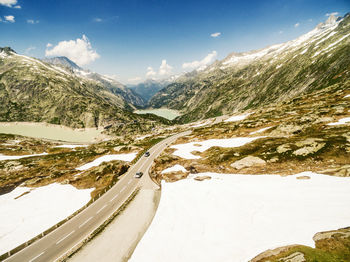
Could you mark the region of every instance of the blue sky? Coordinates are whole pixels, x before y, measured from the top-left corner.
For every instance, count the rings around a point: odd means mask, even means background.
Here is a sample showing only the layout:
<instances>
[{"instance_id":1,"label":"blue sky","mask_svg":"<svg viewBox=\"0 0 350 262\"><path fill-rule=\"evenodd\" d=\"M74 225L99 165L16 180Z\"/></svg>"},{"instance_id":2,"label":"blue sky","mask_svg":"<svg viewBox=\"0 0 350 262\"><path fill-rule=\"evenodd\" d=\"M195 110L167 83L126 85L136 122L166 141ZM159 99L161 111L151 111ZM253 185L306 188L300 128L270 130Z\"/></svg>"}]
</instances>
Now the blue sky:
<instances>
[{"instance_id":1,"label":"blue sky","mask_svg":"<svg viewBox=\"0 0 350 262\"><path fill-rule=\"evenodd\" d=\"M269 45L287 41L311 30L319 23L327 19L326 13L338 12L340 16L350 11L350 0L293 0L215 1L151 0L147 1L133 0L116 1L56 0L0 0L0 46L10 46L19 53L41 58L47 55L65 55L84 67L103 74L114 76L123 83L139 81L148 78L160 78L190 70L204 63L209 63L216 59L222 59L230 53L262 48Z\"/></svg>"}]
</instances>

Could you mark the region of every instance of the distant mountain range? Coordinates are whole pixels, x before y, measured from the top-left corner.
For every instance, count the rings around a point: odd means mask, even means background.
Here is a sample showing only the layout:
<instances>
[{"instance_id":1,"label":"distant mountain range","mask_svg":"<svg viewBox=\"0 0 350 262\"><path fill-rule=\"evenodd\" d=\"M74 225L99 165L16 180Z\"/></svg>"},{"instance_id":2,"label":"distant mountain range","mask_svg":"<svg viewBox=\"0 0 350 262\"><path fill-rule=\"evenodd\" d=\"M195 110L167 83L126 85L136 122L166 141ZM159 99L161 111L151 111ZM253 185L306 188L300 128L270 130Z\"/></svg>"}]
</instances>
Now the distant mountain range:
<instances>
[{"instance_id":1,"label":"distant mountain range","mask_svg":"<svg viewBox=\"0 0 350 262\"><path fill-rule=\"evenodd\" d=\"M0 48L0 121L23 121L44 122L68 126L76 128L91 127L101 127L110 126L116 133L125 130L145 130L166 121L154 116L133 114L132 112L135 107L143 104L143 100L131 90L114 80L92 72L81 69L75 63L64 57L59 57L44 61L18 54L9 47Z\"/></svg>"},{"instance_id":2,"label":"distant mountain range","mask_svg":"<svg viewBox=\"0 0 350 262\"><path fill-rule=\"evenodd\" d=\"M174 81L172 78L168 78L170 79L160 80L148 79L145 81L135 85L128 85L128 87L134 91L142 97L146 103L159 91L164 88L168 85L172 83Z\"/></svg>"},{"instance_id":3,"label":"distant mountain range","mask_svg":"<svg viewBox=\"0 0 350 262\"><path fill-rule=\"evenodd\" d=\"M149 100L149 106L156 108L166 107L184 112L177 120L181 122L187 122L250 109L254 109L274 103L288 100L298 95L309 93L336 84L343 85L350 76L350 15L346 14L342 19L331 15L326 22L318 25L315 29L296 39L285 43L274 45L260 50L242 53L232 53L222 60L215 62L204 70L184 75L158 92Z\"/></svg>"}]
</instances>

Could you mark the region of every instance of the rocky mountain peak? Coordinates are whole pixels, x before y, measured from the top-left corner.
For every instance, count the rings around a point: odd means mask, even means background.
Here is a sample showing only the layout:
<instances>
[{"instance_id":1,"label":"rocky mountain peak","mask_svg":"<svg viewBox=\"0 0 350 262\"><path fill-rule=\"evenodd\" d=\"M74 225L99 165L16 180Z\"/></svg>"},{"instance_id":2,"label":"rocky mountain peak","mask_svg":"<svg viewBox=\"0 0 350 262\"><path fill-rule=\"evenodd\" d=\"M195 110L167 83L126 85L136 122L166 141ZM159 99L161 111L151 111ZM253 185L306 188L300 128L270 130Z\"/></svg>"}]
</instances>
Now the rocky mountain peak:
<instances>
[{"instance_id":1,"label":"rocky mountain peak","mask_svg":"<svg viewBox=\"0 0 350 262\"><path fill-rule=\"evenodd\" d=\"M7 55L11 55L11 53L17 53L10 47L0 47L0 53L3 52L7 54Z\"/></svg>"},{"instance_id":2,"label":"rocky mountain peak","mask_svg":"<svg viewBox=\"0 0 350 262\"><path fill-rule=\"evenodd\" d=\"M325 24L328 25L334 24L337 20L338 17L333 14L331 14L326 21Z\"/></svg>"}]
</instances>

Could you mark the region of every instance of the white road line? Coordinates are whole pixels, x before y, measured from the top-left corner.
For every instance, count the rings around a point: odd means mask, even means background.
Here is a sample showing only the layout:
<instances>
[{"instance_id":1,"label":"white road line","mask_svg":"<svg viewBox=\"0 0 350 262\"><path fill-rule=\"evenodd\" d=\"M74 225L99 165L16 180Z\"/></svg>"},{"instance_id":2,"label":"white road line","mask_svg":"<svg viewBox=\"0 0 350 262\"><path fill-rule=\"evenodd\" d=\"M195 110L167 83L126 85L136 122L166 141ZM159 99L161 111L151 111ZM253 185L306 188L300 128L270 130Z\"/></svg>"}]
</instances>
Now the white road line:
<instances>
[{"instance_id":1,"label":"white road line","mask_svg":"<svg viewBox=\"0 0 350 262\"><path fill-rule=\"evenodd\" d=\"M124 186L121 190L120 192L123 192L126 188L126 186Z\"/></svg>"},{"instance_id":2,"label":"white road line","mask_svg":"<svg viewBox=\"0 0 350 262\"><path fill-rule=\"evenodd\" d=\"M117 194L108 202L112 202L116 197L118 197L119 194Z\"/></svg>"},{"instance_id":3,"label":"white road line","mask_svg":"<svg viewBox=\"0 0 350 262\"><path fill-rule=\"evenodd\" d=\"M30 260L28 261L30 262L34 261L36 259L40 256L46 252L44 251L38 255Z\"/></svg>"},{"instance_id":4,"label":"white road line","mask_svg":"<svg viewBox=\"0 0 350 262\"><path fill-rule=\"evenodd\" d=\"M95 213L97 214L103 210L107 205L106 203L102 208L101 208Z\"/></svg>"},{"instance_id":5,"label":"white road line","mask_svg":"<svg viewBox=\"0 0 350 262\"><path fill-rule=\"evenodd\" d=\"M57 242L55 243L58 244L64 240L76 231L74 230L68 234Z\"/></svg>"},{"instance_id":6,"label":"white road line","mask_svg":"<svg viewBox=\"0 0 350 262\"><path fill-rule=\"evenodd\" d=\"M94 217L91 217L88 219L83 223L79 226L79 228L83 227L86 223L92 219Z\"/></svg>"}]
</instances>

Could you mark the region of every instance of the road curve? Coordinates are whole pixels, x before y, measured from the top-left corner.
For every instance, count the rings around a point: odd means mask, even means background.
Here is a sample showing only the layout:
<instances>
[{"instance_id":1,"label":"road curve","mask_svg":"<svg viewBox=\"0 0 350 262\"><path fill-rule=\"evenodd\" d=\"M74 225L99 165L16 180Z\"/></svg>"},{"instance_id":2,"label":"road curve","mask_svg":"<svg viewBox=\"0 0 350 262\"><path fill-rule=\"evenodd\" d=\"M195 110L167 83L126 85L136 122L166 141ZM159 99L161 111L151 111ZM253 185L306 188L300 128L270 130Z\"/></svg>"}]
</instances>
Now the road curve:
<instances>
[{"instance_id":1,"label":"road curve","mask_svg":"<svg viewBox=\"0 0 350 262\"><path fill-rule=\"evenodd\" d=\"M57 260L82 241L114 213L127 199L136 188L150 185L151 181L148 175L148 171L154 160L167 146L181 136L188 135L192 131L186 131L167 138L155 145L149 150L151 156L147 157L143 156L129 169L127 173L120 177L120 180L109 190L97 200L81 212L65 223L47 235L5 260L7 262L21 262L26 261L30 262L49 261L53 261ZM138 171L145 173L141 179L134 178L134 174Z\"/></svg>"}]
</instances>

